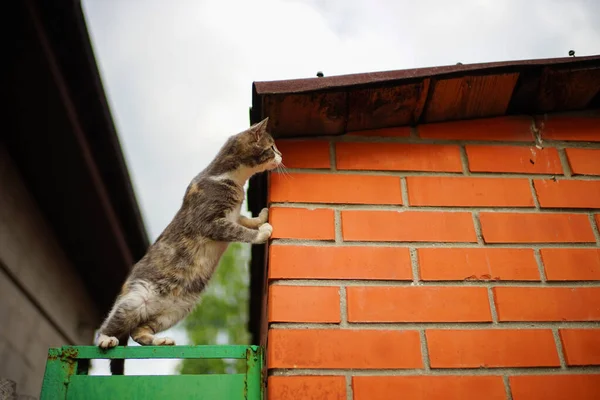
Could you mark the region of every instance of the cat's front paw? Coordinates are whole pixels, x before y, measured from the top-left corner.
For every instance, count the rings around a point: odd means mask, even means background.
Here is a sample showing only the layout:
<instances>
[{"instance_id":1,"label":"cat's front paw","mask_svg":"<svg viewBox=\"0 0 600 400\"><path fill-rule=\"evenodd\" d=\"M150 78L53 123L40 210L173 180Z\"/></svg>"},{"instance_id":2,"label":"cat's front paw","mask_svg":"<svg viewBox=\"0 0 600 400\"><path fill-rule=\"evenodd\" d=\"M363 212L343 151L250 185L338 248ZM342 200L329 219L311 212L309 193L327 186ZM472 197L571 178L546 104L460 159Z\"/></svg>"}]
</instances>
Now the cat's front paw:
<instances>
[{"instance_id":1,"label":"cat's front paw","mask_svg":"<svg viewBox=\"0 0 600 400\"><path fill-rule=\"evenodd\" d=\"M258 234L254 242L259 244L261 243L265 243L271 236L273 229L273 228L269 223L265 223L258 227Z\"/></svg>"},{"instance_id":2,"label":"cat's front paw","mask_svg":"<svg viewBox=\"0 0 600 400\"><path fill-rule=\"evenodd\" d=\"M268 220L269 212L268 208L263 208L260 213L259 212L258 218L261 224L263 224L267 222Z\"/></svg>"},{"instance_id":3,"label":"cat's front paw","mask_svg":"<svg viewBox=\"0 0 600 400\"><path fill-rule=\"evenodd\" d=\"M268 232L269 237L270 237L273 231L273 226L268 223L264 223L258 228L259 232Z\"/></svg>"}]
</instances>

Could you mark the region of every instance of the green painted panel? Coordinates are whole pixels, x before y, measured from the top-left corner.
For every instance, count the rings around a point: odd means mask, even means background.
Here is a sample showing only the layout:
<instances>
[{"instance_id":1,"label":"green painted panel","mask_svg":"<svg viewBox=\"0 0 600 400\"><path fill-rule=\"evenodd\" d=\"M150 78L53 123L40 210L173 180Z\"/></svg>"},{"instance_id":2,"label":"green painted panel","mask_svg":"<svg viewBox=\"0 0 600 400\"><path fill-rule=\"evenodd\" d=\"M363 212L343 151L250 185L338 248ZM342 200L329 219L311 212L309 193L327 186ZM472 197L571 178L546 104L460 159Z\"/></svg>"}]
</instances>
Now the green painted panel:
<instances>
[{"instance_id":1,"label":"green painted panel","mask_svg":"<svg viewBox=\"0 0 600 400\"><path fill-rule=\"evenodd\" d=\"M247 370L246 376L247 382L247 399L262 399L262 358L262 349L257 347L248 348L246 360Z\"/></svg>"},{"instance_id":2,"label":"green painted panel","mask_svg":"<svg viewBox=\"0 0 600 400\"><path fill-rule=\"evenodd\" d=\"M246 398L244 393L245 387L244 374L228 374L226 375L186 375L164 376L72 376L69 385L67 396L67 400L129 400L133 399L154 400L174 399L181 400L238 400Z\"/></svg>"},{"instance_id":3,"label":"green painted panel","mask_svg":"<svg viewBox=\"0 0 600 400\"><path fill-rule=\"evenodd\" d=\"M119 346L115 348L107 350L103 350L95 346L67 346L63 347L63 351L67 350L71 352L71 357L79 359L112 359L116 358L137 359L157 358L168 359L245 359L247 349L254 346L233 345L231 346Z\"/></svg>"},{"instance_id":4,"label":"green painted panel","mask_svg":"<svg viewBox=\"0 0 600 400\"><path fill-rule=\"evenodd\" d=\"M83 399L87 400L138 399L150 400L157 399L187 399L260 400L264 397L263 367L263 350L258 346L235 346L142 346L120 347L108 350L101 350L94 346L66 346L49 350L41 394L41 400L52 400ZM151 376L87 376L87 368L91 359L200 359L204 358L245 359L247 370L245 374L230 374Z\"/></svg>"},{"instance_id":5,"label":"green painted panel","mask_svg":"<svg viewBox=\"0 0 600 400\"><path fill-rule=\"evenodd\" d=\"M60 360L61 353L60 349L51 348L48 352L48 359L46 365L45 373L42 384L42 390L40 398L42 400L64 399L66 397L67 389L66 383L70 375L74 373L74 362L71 360Z\"/></svg>"}]
</instances>

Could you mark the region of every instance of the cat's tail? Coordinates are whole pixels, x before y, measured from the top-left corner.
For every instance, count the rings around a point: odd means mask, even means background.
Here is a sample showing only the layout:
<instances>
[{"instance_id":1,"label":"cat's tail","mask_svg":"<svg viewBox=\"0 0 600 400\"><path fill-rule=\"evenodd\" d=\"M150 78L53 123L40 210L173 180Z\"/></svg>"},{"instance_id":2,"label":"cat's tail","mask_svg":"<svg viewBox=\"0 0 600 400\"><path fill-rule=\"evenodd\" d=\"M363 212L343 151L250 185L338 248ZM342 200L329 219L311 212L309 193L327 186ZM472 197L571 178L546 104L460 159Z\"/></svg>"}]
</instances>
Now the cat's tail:
<instances>
[{"instance_id":1,"label":"cat's tail","mask_svg":"<svg viewBox=\"0 0 600 400\"><path fill-rule=\"evenodd\" d=\"M124 366L125 360L123 359L111 359L110 364L110 368L112 376L113 375L124 375ZM118 337L119 343L119 344L123 346L127 346L127 343L129 338L129 334L125 334L120 337Z\"/></svg>"}]
</instances>

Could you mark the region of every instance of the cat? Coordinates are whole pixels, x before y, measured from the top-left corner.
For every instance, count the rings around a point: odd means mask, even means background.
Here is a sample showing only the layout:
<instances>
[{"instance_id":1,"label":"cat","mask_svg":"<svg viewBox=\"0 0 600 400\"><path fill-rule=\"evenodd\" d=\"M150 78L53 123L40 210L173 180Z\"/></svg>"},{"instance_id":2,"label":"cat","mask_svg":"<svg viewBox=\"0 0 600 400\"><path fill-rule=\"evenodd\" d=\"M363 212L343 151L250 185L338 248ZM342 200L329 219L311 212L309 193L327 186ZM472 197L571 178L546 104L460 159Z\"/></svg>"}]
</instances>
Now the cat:
<instances>
[{"instance_id":1,"label":"cat","mask_svg":"<svg viewBox=\"0 0 600 400\"><path fill-rule=\"evenodd\" d=\"M126 344L129 337L141 345L175 345L175 341L167 337L158 337L154 334L168 329L184 318L192 311L230 242L242 242L256 244L264 243L270 238L273 228L268 222L268 209L264 208L256 218L249 218L239 214L245 195L243 186L252 175L277 168L282 163L282 154L277 148L273 138L267 130L268 117L248 129L229 138L209 165L193 179L187 188L180 208L172 220L139 261L134 265L108 315L100 327L97 339L97 346L104 349ZM122 365L114 359L111 368L113 374L123 374Z\"/></svg>"}]
</instances>

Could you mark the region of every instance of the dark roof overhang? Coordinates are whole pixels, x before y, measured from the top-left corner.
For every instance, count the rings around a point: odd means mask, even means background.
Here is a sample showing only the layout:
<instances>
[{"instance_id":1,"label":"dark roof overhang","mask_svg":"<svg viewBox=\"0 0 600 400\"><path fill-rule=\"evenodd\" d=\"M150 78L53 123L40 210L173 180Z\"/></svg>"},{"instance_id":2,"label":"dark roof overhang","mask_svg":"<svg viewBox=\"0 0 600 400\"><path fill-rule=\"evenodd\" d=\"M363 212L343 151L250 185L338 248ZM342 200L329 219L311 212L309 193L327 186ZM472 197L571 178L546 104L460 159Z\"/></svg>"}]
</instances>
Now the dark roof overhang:
<instances>
[{"instance_id":1,"label":"dark roof overhang","mask_svg":"<svg viewBox=\"0 0 600 400\"><path fill-rule=\"evenodd\" d=\"M143 256L149 244L148 238L107 102L79 1L71 0L56 2L25 0L6 4L6 15L10 25L7 51L12 64L4 104L9 106L9 124L3 134L8 150L28 188L68 256L83 279L100 312L107 312L132 264Z\"/></svg>"},{"instance_id":2,"label":"dark roof overhang","mask_svg":"<svg viewBox=\"0 0 600 400\"><path fill-rule=\"evenodd\" d=\"M270 117L269 126L275 137L338 135L346 132L447 121L494 117L506 115L554 113L600 107L600 56L591 56L460 65L281 81L257 82L253 83L252 122L265 117Z\"/></svg>"}]
</instances>

